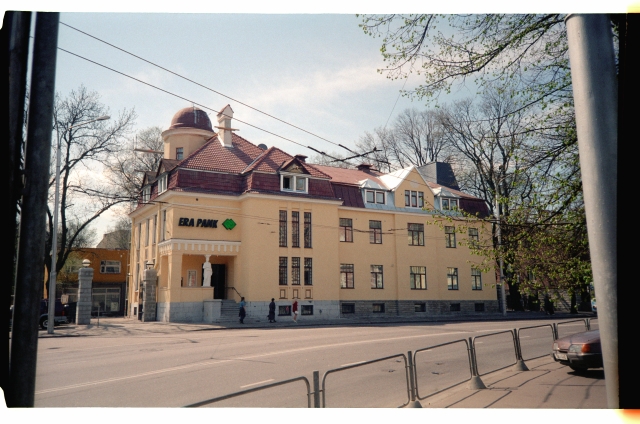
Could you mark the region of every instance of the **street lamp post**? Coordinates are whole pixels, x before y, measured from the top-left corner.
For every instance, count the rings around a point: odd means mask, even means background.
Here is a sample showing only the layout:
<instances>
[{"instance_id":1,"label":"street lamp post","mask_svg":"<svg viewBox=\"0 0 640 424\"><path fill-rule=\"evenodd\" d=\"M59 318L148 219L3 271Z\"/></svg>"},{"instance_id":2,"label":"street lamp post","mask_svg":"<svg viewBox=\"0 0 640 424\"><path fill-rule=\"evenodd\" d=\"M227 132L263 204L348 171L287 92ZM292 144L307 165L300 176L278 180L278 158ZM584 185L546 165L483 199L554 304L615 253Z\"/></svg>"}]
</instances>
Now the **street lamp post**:
<instances>
[{"instance_id":1,"label":"street lamp post","mask_svg":"<svg viewBox=\"0 0 640 424\"><path fill-rule=\"evenodd\" d=\"M47 331L49 335L54 333L55 313L55 304L56 282L57 273L56 269L57 253L57 230L58 220L59 198L59 183L60 175L61 153L61 146L59 129L56 124L57 140L57 152L56 165L55 184L54 207L52 242L52 260L49 287L48 300L49 298ZM110 119L110 116L102 116L95 119L79 123L68 127L68 131L72 128L77 127L98 121L106 120Z\"/></svg>"}]
</instances>

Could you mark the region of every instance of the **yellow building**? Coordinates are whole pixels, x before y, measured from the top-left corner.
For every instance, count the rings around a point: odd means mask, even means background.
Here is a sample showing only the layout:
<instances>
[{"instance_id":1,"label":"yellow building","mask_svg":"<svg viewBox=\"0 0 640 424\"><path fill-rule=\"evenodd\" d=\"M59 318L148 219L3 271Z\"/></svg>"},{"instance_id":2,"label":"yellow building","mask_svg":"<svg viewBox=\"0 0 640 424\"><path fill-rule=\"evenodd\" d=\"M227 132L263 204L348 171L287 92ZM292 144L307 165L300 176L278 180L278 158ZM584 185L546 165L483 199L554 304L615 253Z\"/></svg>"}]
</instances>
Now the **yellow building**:
<instances>
[{"instance_id":1,"label":"yellow building","mask_svg":"<svg viewBox=\"0 0 640 424\"><path fill-rule=\"evenodd\" d=\"M457 208L486 215L487 207L481 200L458 191L451 168L440 162L384 174L363 163L354 170L306 163L304 155L292 156L275 147L257 146L234 133L230 105L217 114L216 133L205 111L188 107L177 112L164 134L164 157L157 172L146 174L138 207L129 215L132 219L130 307L129 314L137 315L142 305L142 282L145 265L157 269L157 321L212 322L237 317L237 302L245 296L248 317L266 318L270 300L275 297L278 315L290 315L292 302L297 298L302 319L331 319L372 316L423 316L498 312L495 272L482 273L472 266L479 259L459 242L483 233L472 227L467 235L454 231L455 221L444 228L428 224L434 220L433 209L454 215Z\"/></svg>"}]
</instances>

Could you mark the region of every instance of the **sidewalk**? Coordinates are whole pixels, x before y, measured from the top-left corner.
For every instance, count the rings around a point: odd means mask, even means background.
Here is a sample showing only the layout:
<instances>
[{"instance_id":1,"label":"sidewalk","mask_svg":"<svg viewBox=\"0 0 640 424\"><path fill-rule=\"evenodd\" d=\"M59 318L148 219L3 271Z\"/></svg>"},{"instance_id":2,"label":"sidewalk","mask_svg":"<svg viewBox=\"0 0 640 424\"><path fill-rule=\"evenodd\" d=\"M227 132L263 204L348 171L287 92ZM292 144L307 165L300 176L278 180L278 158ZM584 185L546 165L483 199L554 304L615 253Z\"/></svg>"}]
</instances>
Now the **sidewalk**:
<instances>
[{"instance_id":1,"label":"sidewalk","mask_svg":"<svg viewBox=\"0 0 640 424\"><path fill-rule=\"evenodd\" d=\"M607 409L607 400L603 368L592 369L580 374L546 356L525 362L530 371L514 371L510 368L480 377L488 389L471 390L468 383L464 383L437 395L420 401L423 408L506 408L549 409L553 408L570 409Z\"/></svg>"},{"instance_id":2,"label":"sidewalk","mask_svg":"<svg viewBox=\"0 0 640 424\"><path fill-rule=\"evenodd\" d=\"M510 321L517 320L551 320L558 321L572 319L596 318L595 314L589 313L570 314L566 313L556 313L553 317L540 312L508 312L506 319L500 314L490 314L479 316L469 315L413 318L402 317L366 318L349 318L326 320L303 317L298 317L298 322L294 323L291 317L278 317L277 323L269 323L267 319L248 316L243 325L236 321L222 322L210 324L206 323L143 322L134 318L120 317L109 318L109 317L92 318L90 325L77 325L72 323L55 327L54 334L48 334L46 330L39 330L39 338L58 337L101 336L129 336L147 334L172 334L191 331L202 331L236 329L248 328L252 329L263 328L294 328L314 326L347 326L401 324L420 324L454 322Z\"/></svg>"}]
</instances>

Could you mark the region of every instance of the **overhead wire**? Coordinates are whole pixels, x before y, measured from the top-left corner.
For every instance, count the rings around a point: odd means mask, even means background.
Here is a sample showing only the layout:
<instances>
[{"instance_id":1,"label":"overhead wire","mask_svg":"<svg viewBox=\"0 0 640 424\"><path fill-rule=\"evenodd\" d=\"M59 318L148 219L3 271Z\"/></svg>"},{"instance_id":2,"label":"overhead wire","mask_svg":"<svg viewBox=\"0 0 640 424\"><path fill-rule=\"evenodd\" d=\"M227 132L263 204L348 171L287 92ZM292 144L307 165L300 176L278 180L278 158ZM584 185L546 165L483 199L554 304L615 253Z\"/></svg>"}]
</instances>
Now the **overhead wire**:
<instances>
[{"instance_id":1,"label":"overhead wire","mask_svg":"<svg viewBox=\"0 0 640 424\"><path fill-rule=\"evenodd\" d=\"M115 45L88 33L63 22L59 23L109 46L165 71L205 89L235 102L271 118L297 129L322 140L343 148L354 154L357 153L339 143L334 142L305 129L279 118L239 100L218 91L164 67Z\"/></svg>"},{"instance_id":2,"label":"overhead wire","mask_svg":"<svg viewBox=\"0 0 640 424\"><path fill-rule=\"evenodd\" d=\"M322 155L333 159L333 162L339 161L347 163L346 161L359 157L364 157L377 162L384 163L390 166L389 162L376 158L372 159L366 156L374 152L358 153L340 143L336 143L305 129L265 112L246 103L211 88L171 70L133 53L125 49L108 42L100 38L63 22L59 22L63 25L109 46L149 64L203 88L267 116L278 121L325 141L342 148L355 155L348 158L336 158L324 152L308 146L304 146ZM395 103L392 109L392 113L395 108ZM399 98L395 100L397 104ZM288 141L292 141L291 140L284 138ZM239 122L243 122L236 118Z\"/></svg>"}]
</instances>

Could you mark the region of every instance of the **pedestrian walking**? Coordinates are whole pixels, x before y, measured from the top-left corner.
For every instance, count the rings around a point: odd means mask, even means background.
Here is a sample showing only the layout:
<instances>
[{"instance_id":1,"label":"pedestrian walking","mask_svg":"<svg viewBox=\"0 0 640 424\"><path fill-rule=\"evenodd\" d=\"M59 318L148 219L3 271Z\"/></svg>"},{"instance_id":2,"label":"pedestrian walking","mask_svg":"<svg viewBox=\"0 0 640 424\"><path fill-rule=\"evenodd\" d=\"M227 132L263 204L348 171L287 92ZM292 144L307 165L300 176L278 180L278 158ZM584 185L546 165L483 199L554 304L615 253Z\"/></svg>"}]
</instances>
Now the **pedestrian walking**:
<instances>
[{"instance_id":1,"label":"pedestrian walking","mask_svg":"<svg viewBox=\"0 0 640 424\"><path fill-rule=\"evenodd\" d=\"M294 300L294 302L292 306L293 317L293 321L297 323L298 309L298 304L297 300Z\"/></svg>"},{"instance_id":2,"label":"pedestrian walking","mask_svg":"<svg viewBox=\"0 0 640 424\"><path fill-rule=\"evenodd\" d=\"M269 305L269 311L268 318L270 323L274 323L276 322L275 317L275 310L276 306L273 298L272 297L271 302Z\"/></svg>"},{"instance_id":3,"label":"pedestrian walking","mask_svg":"<svg viewBox=\"0 0 640 424\"><path fill-rule=\"evenodd\" d=\"M239 315L240 319L239 322L243 324L245 322L243 322L246 315L245 304L246 306L245 298L243 297L241 297L240 307L239 311Z\"/></svg>"}]
</instances>

